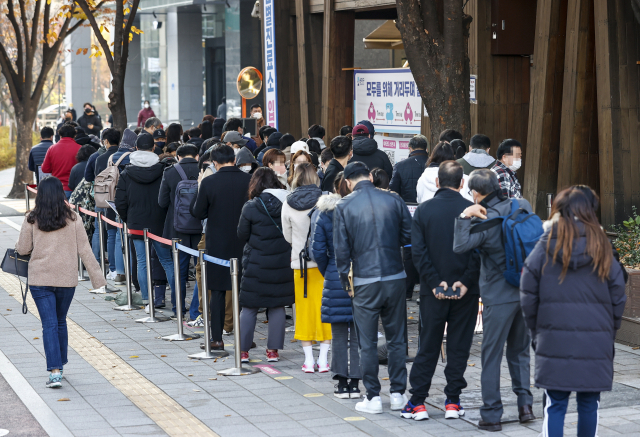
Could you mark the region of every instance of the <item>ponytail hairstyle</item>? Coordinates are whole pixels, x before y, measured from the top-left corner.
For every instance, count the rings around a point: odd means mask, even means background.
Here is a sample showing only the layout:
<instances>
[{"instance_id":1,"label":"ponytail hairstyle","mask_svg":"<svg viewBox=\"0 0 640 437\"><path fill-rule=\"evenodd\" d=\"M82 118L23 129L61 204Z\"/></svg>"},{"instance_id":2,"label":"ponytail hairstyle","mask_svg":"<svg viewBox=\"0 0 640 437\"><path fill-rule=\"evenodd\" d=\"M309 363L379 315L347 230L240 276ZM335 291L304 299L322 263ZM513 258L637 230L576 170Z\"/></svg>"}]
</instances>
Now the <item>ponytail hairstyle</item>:
<instances>
[{"instance_id":1,"label":"ponytail hairstyle","mask_svg":"<svg viewBox=\"0 0 640 437\"><path fill-rule=\"evenodd\" d=\"M552 256L552 263L556 263L560 251L562 251L562 271L559 279L562 284L570 265L574 242L580 237L580 231L576 223L581 222L584 227L586 235L586 254L592 258L593 272L597 274L599 279L603 281L609 277L612 260L611 246L605 232L601 227L596 215L596 209L598 205L597 195L590 189L588 193L584 186L574 186L560 192L554 201L551 211L551 216L554 223L550 229L546 247L547 259L546 266L551 250L550 243L555 233L556 243Z\"/></svg>"}]
</instances>

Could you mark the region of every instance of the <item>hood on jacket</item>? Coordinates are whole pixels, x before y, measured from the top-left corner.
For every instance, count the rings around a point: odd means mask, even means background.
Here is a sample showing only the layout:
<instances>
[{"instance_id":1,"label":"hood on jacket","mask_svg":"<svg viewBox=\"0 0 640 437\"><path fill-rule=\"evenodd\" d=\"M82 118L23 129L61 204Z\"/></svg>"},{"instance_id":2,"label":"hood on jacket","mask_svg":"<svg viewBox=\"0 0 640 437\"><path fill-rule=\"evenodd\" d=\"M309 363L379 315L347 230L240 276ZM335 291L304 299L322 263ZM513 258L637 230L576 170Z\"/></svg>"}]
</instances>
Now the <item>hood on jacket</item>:
<instances>
[{"instance_id":1,"label":"hood on jacket","mask_svg":"<svg viewBox=\"0 0 640 437\"><path fill-rule=\"evenodd\" d=\"M119 145L119 149L126 149L129 151L135 151L135 143L137 139L137 135L128 128L124 130L123 136Z\"/></svg>"},{"instance_id":2,"label":"hood on jacket","mask_svg":"<svg viewBox=\"0 0 640 437\"><path fill-rule=\"evenodd\" d=\"M318 141L322 150L326 148L326 146L324 142L321 138L315 137L310 138Z\"/></svg>"},{"instance_id":3,"label":"hood on jacket","mask_svg":"<svg viewBox=\"0 0 640 437\"><path fill-rule=\"evenodd\" d=\"M306 185L296 188L293 192L287 196L287 202L289 206L296 210L303 211L310 209L316 205L320 196L322 195L322 191L317 185Z\"/></svg>"},{"instance_id":4,"label":"hood on jacket","mask_svg":"<svg viewBox=\"0 0 640 437\"><path fill-rule=\"evenodd\" d=\"M424 182L425 188L429 191L435 193L438 189L436 185L436 179L438 175L439 167L429 167L424 170L423 174L420 179Z\"/></svg>"},{"instance_id":5,"label":"hood on jacket","mask_svg":"<svg viewBox=\"0 0 640 437\"><path fill-rule=\"evenodd\" d=\"M139 167L151 167L159 162L159 157L155 153L147 151L137 151L129 155L131 165Z\"/></svg>"},{"instance_id":6,"label":"hood on jacket","mask_svg":"<svg viewBox=\"0 0 640 437\"><path fill-rule=\"evenodd\" d=\"M256 169L259 166L258 163L249 149L244 145L240 150L236 156L236 161L235 166L239 167L246 164L252 164L252 169Z\"/></svg>"},{"instance_id":7,"label":"hood on jacket","mask_svg":"<svg viewBox=\"0 0 640 437\"><path fill-rule=\"evenodd\" d=\"M317 203L318 210L322 212L326 212L334 210L338 202L342 198L339 194L334 193L322 195L319 199Z\"/></svg>"},{"instance_id":8,"label":"hood on jacket","mask_svg":"<svg viewBox=\"0 0 640 437\"><path fill-rule=\"evenodd\" d=\"M127 166L125 171L132 181L141 184L151 184L163 177L165 167L162 163L156 162L157 163L150 166L141 166L131 165ZM142 152L151 155L156 155L148 152Z\"/></svg>"},{"instance_id":9,"label":"hood on jacket","mask_svg":"<svg viewBox=\"0 0 640 437\"><path fill-rule=\"evenodd\" d=\"M284 203L289 193L286 189L274 189L270 188L264 190L263 193L267 193L272 195L276 197L282 203Z\"/></svg>"},{"instance_id":10,"label":"hood on jacket","mask_svg":"<svg viewBox=\"0 0 640 437\"><path fill-rule=\"evenodd\" d=\"M287 191L283 190L279 190L271 189L269 193L267 189L261 193L259 197L262 201L266 207L269 214L274 218L280 217L283 204L284 200L281 200L280 196L274 194L273 191ZM264 208L259 200L257 204L259 210L264 213Z\"/></svg>"},{"instance_id":11,"label":"hood on jacket","mask_svg":"<svg viewBox=\"0 0 640 437\"><path fill-rule=\"evenodd\" d=\"M378 146L376 141L368 137L354 137L352 142L353 146L353 153L357 155L362 155L367 156L371 155L378 150Z\"/></svg>"},{"instance_id":12,"label":"hood on jacket","mask_svg":"<svg viewBox=\"0 0 640 437\"><path fill-rule=\"evenodd\" d=\"M482 168L486 167L495 162L495 159L484 150L482 149L472 149L469 153L465 154L462 159L468 162L472 167Z\"/></svg>"}]
</instances>

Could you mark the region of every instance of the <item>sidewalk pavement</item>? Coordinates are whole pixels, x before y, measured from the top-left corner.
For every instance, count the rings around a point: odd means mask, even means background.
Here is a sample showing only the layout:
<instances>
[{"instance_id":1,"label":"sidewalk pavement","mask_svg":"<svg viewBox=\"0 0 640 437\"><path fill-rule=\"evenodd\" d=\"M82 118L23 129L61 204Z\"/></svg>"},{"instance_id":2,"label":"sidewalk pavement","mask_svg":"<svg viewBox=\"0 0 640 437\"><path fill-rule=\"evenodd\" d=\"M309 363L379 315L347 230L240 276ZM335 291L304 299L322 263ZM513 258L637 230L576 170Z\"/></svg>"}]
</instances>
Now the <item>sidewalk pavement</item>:
<instances>
[{"instance_id":1,"label":"sidewalk pavement","mask_svg":"<svg viewBox=\"0 0 640 437\"><path fill-rule=\"evenodd\" d=\"M444 365L439 362L427 406L431 419L423 422L401 419L398 412L389 412L388 377L386 366L380 366L384 415L367 415L354 411L356 400L340 400L333 397L334 383L329 374L305 374L299 370L305 358L300 345L288 332L279 363L267 363L265 355L267 326L264 313L259 315L255 338L258 347L250 352L251 365L269 365L259 374L237 377L218 376L216 371L233 366L233 336L225 337L226 349L232 355L216 360L190 360L187 355L199 351L200 340L168 342L159 338L177 332L175 321L144 325L134 321L145 316L143 311L122 312L113 310L114 303L87 292L91 285L83 281L78 287L68 316L70 335L69 363L65 368L63 388L55 390L45 388L46 373L41 327L31 301L29 315L21 314L20 287L15 277L0 272L0 350L24 379L5 390L0 378L0 402L10 398L13 412L21 421L5 422L0 412L0 428L7 428L14 436L23 427L33 429L28 435L121 436L205 435L210 436L366 436L471 436L489 434L476 429L480 404L480 347L482 335L475 336L466 374L468 386L461 399L467 413L464 420L444 420ZM616 345L614 390L602 396L599 435L640 435L640 351ZM512 392L506 361L502 363L503 401L505 405L504 421L517 421L504 424L502 433L491 434L516 437L538 436L542 425L541 390L532 388L535 400L534 411L540 419L525 425L518 424L516 400ZM408 303L410 355L416 354L418 308L415 300ZM4 221L0 221L0 250L14 245L18 232ZM572 400L565 424L566 435L574 435L577 427L576 405ZM23 399L25 389L30 389L43 408L29 408L33 400ZM21 224L22 217L11 218L14 225ZM6 379L5 367L0 368Z\"/></svg>"}]
</instances>

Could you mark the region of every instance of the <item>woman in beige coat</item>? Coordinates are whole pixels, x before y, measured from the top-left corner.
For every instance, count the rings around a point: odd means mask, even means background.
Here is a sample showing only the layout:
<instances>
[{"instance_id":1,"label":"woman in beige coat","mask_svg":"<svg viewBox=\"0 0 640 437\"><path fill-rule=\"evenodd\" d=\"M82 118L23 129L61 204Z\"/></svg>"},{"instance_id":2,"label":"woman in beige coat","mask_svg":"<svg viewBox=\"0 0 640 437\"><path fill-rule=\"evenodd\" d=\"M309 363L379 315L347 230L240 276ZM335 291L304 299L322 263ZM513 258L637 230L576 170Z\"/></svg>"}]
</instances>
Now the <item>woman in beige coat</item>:
<instances>
[{"instance_id":1,"label":"woman in beige coat","mask_svg":"<svg viewBox=\"0 0 640 437\"><path fill-rule=\"evenodd\" d=\"M52 388L61 387L62 373L63 367L67 362L68 335L66 317L78 283L77 268L77 258L79 254L87 270L94 288L98 288L106 285L106 281L92 251L81 218L68 205L61 181L53 176L40 182L36 198L36 207L26 214L16 246L16 251L21 255L31 254L29 265L29 288L38 309L43 329L43 340L47 364L47 370L51 372L46 386Z\"/></svg>"}]
</instances>

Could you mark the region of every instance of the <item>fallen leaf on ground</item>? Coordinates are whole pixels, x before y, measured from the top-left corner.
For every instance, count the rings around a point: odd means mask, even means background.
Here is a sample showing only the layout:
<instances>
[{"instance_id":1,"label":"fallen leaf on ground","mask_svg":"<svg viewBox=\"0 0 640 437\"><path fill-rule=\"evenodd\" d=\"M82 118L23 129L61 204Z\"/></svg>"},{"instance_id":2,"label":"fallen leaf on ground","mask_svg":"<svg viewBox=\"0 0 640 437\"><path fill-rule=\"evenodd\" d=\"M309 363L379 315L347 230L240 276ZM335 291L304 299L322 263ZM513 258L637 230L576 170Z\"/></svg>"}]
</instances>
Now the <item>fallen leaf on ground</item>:
<instances>
[{"instance_id":1,"label":"fallen leaf on ground","mask_svg":"<svg viewBox=\"0 0 640 437\"><path fill-rule=\"evenodd\" d=\"M167 355L161 355L161 357L167 357Z\"/></svg>"},{"instance_id":2,"label":"fallen leaf on ground","mask_svg":"<svg viewBox=\"0 0 640 437\"><path fill-rule=\"evenodd\" d=\"M193 374L188 374L189 377L193 376Z\"/></svg>"},{"instance_id":3,"label":"fallen leaf on ground","mask_svg":"<svg viewBox=\"0 0 640 437\"><path fill-rule=\"evenodd\" d=\"M258 338L261 340L266 340L266 338Z\"/></svg>"},{"instance_id":4,"label":"fallen leaf on ground","mask_svg":"<svg viewBox=\"0 0 640 437\"><path fill-rule=\"evenodd\" d=\"M409 316L408 319L414 319L414 317L413 316Z\"/></svg>"},{"instance_id":5,"label":"fallen leaf on ground","mask_svg":"<svg viewBox=\"0 0 640 437\"><path fill-rule=\"evenodd\" d=\"M389 380L389 377L382 377L384 378L380 378L383 380Z\"/></svg>"},{"instance_id":6,"label":"fallen leaf on ground","mask_svg":"<svg viewBox=\"0 0 640 437\"><path fill-rule=\"evenodd\" d=\"M194 389L192 390L195 392L200 392L200 390Z\"/></svg>"},{"instance_id":7,"label":"fallen leaf on ground","mask_svg":"<svg viewBox=\"0 0 640 437\"><path fill-rule=\"evenodd\" d=\"M60 398L62 399L58 399L58 401L70 401L70 399L68 398Z\"/></svg>"},{"instance_id":8,"label":"fallen leaf on ground","mask_svg":"<svg viewBox=\"0 0 640 437\"><path fill-rule=\"evenodd\" d=\"M38 337L34 337L33 340L37 340L40 338Z\"/></svg>"},{"instance_id":9,"label":"fallen leaf on ground","mask_svg":"<svg viewBox=\"0 0 640 437\"><path fill-rule=\"evenodd\" d=\"M640 349L640 347L633 347L632 350L636 350Z\"/></svg>"},{"instance_id":10,"label":"fallen leaf on ground","mask_svg":"<svg viewBox=\"0 0 640 437\"><path fill-rule=\"evenodd\" d=\"M231 417L231 415L225 415L225 417Z\"/></svg>"},{"instance_id":11,"label":"fallen leaf on ground","mask_svg":"<svg viewBox=\"0 0 640 437\"><path fill-rule=\"evenodd\" d=\"M209 378L209 380L217 380L217 378Z\"/></svg>"},{"instance_id":12,"label":"fallen leaf on ground","mask_svg":"<svg viewBox=\"0 0 640 437\"><path fill-rule=\"evenodd\" d=\"M135 356L130 356L130 358L139 358L139 356L137 356L133 355Z\"/></svg>"},{"instance_id":13,"label":"fallen leaf on ground","mask_svg":"<svg viewBox=\"0 0 640 437\"><path fill-rule=\"evenodd\" d=\"M469 367L474 367L475 365L475 363L471 363L473 364L469 364Z\"/></svg>"},{"instance_id":14,"label":"fallen leaf on ground","mask_svg":"<svg viewBox=\"0 0 640 437\"><path fill-rule=\"evenodd\" d=\"M12 311L12 309L6 309L6 311Z\"/></svg>"},{"instance_id":15,"label":"fallen leaf on ground","mask_svg":"<svg viewBox=\"0 0 640 437\"><path fill-rule=\"evenodd\" d=\"M297 342L297 339L293 339L289 341L292 343Z\"/></svg>"}]
</instances>

